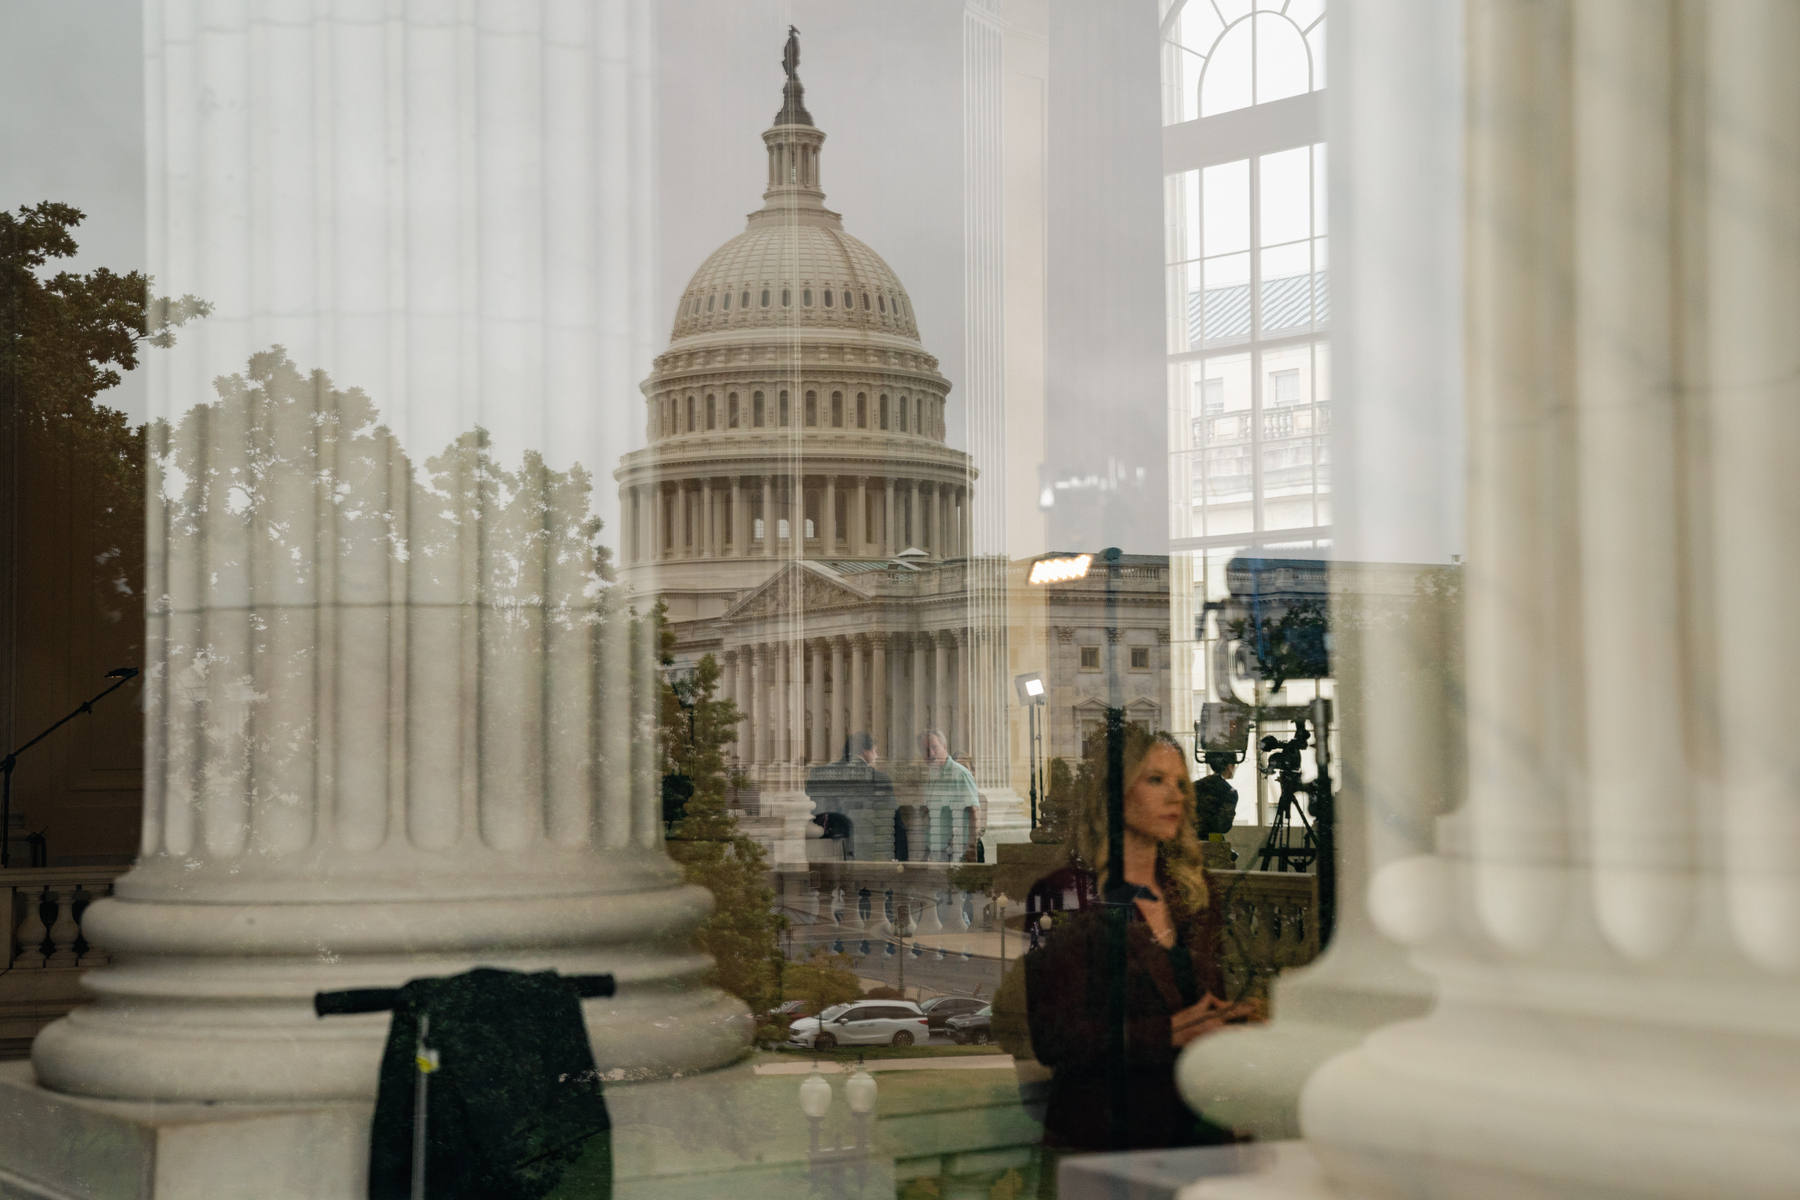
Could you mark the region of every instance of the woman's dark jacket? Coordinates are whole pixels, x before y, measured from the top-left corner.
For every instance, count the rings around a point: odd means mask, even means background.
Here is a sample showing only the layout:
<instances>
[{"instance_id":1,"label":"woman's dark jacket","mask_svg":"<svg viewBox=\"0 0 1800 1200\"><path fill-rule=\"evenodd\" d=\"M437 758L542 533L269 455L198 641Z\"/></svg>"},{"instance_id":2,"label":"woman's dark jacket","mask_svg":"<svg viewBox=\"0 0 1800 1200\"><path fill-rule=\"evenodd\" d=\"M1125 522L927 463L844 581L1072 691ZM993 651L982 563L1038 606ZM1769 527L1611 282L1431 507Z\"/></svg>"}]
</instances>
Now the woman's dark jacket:
<instances>
[{"instance_id":1,"label":"woman's dark jacket","mask_svg":"<svg viewBox=\"0 0 1800 1200\"><path fill-rule=\"evenodd\" d=\"M1232 1140L1229 1132L1193 1116L1175 1089L1171 1017L1208 993L1224 998L1225 987L1218 960L1220 931L1216 903L1196 913L1187 909L1176 889L1164 880L1158 885L1193 970L1190 978L1177 958L1156 941L1134 903L1121 908L1092 906L1062 919L1041 948L1025 958L1029 1031L1036 1059L1055 1070L1044 1123L1046 1145L1080 1149L1140 1149L1212 1144ZM1112 928L1121 913L1126 917L1126 969L1123 977L1128 1103L1124 1146L1113 1147L1107 1018L1113 957Z\"/></svg>"}]
</instances>

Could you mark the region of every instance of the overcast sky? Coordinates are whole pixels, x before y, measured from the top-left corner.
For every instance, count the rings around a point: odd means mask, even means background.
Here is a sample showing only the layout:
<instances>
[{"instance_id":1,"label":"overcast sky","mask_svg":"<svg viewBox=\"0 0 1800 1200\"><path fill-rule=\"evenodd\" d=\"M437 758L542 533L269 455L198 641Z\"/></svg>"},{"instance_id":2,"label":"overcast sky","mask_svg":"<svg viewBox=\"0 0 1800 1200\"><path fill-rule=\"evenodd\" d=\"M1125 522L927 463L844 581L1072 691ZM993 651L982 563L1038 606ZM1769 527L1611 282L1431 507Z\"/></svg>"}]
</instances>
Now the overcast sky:
<instances>
[{"instance_id":1,"label":"overcast sky","mask_svg":"<svg viewBox=\"0 0 1800 1200\"><path fill-rule=\"evenodd\" d=\"M766 162L760 136L780 105L781 56L789 23L802 30L802 75L810 111L828 137L821 162L828 206L845 215L847 229L888 259L910 292L925 343L954 383L962 382L960 3L951 0L659 0L659 260L658 347L666 343L674 299L707 254L743 229L745 214L760 206ZM77 235L83 252L72 268L142 269L144 262L141 0L0 0L0 204L9 210L49 198L74 204L88 215ZM128 381L106 399L140 418L145 409L141 378ZM960 409L951 413L951 430L961 433Z\"/></svg>"}]
</instances>

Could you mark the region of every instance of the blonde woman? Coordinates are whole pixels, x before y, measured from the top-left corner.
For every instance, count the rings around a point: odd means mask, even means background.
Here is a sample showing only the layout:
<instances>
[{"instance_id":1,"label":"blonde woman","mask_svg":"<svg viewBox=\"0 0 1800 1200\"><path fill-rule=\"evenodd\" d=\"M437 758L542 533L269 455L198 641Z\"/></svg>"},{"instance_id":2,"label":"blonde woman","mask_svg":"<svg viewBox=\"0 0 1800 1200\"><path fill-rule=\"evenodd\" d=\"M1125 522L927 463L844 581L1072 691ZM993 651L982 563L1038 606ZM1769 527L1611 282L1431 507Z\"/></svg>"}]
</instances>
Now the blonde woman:
<instances>
[{"instance_id":1,"label":"blonde woman","mask_svg":"<svg viewBox=\"0 0 1800 1200\"><path fill-rule=\"evenodd\" d=\"M1046 1145L1064 1149L1152 1148L1207 1144L1232 1140L1230 1132L1196 1118L1180 1100L1172 1076L1178 1049L1228 1022L1254 1018L1254 1005L1228 1003L1218 959L1220 927L1196 833L1194 791L1183 750L1171 738L1128 727L1124 758L1123 887L1107 895L1108 906L1089 903L1061 915L1042 947L1026 958L1027 1012L1032 1046L1039 1061L1055 1070L1044 1120ZM1106 886L1109 851L1105 749L1101 745L1083 766L1077 785L1081 803L1075 819L1075 862L1064 873L1078 878L1044 881L1067 895L1089 898ZM1124 1063L1128 1086L1123 1146L1114 1146L1111 1045L1107 1021L1115 986L1123 986ZM1114 976L1114 929L1108 910L1126 918L1126 968L1121 981Z\"/></svg>"}]
</instances>

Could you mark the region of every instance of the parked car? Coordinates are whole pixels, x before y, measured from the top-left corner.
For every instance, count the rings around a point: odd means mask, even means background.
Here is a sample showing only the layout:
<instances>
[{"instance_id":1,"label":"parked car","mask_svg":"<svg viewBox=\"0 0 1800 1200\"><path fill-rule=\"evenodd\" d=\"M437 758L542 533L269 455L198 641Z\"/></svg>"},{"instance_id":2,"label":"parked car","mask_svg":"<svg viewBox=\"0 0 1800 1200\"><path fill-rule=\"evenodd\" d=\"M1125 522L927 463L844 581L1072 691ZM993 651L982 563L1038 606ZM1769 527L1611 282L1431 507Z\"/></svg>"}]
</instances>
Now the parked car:
<instances>
[{"instance_id":1,"label":"parked car","mask_svg":"<svg viewBox=\"0 0 1800 1200\"><path fill-rule=\"evenodd\" d=\"M971 997L941 996L927 1001L920 1005L921 1010L927 1015L930 1030L942 1030L951 1017L970 1014L982 1008L986 1002Z\"/></svg>"},{"instance_id":2,"label":"parked car","mask_svg":"<svg viewBox=\"0 0 1800 1200\"><path fill-rule=\"evenodd\" d=\"M789 1044L819 1050L828 1049L838 1045L883 1045L906 1046L929 1037L928 1019L917 1004L908 1001L880 1000L828 1007L820 1016L796 1019L790 1028Z\"/></svg>"},{"instance_id":3,"label":"parked car","mask_svg":"<svg viewBox=\"0 0 1800 1200\"><path fill-rule=\"evenodd\" d=\"M958 1044L982 1044L991 1041L991 1022L992 1010L990 1005L984 1005L978 1011L949 1018L945 1027L949 1036Z\"/></svg>"}]
</instances>

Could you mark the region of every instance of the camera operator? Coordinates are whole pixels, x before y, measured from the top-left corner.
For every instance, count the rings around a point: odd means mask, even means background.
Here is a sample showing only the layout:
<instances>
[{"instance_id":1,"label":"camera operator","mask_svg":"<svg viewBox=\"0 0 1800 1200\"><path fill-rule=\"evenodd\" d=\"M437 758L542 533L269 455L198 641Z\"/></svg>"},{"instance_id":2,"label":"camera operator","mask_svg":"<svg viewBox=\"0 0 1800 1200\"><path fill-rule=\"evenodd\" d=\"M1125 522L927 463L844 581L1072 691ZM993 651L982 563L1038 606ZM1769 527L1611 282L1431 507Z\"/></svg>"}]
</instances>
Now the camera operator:
<instances>
[{"instance_id":1,"label":"camera operator","mask_svg":"<svg viewBox=\"0 0 1800 1200\"><path fill-rule=\"evenodd\" d=\"M1196 814L1197 834L1203 840L1213 833L1229 834L1234 823L1238 800L1237 790L1230 782L1235 773L1236 757L1229 752L1207 752L1205 762L1211 773L1196 783Z\"/></svg>"}]
</instances>

